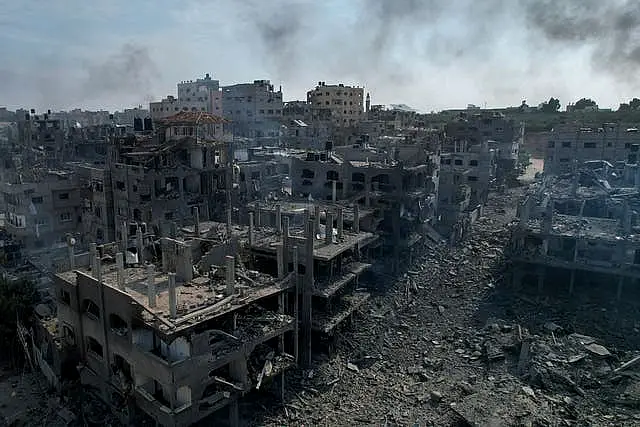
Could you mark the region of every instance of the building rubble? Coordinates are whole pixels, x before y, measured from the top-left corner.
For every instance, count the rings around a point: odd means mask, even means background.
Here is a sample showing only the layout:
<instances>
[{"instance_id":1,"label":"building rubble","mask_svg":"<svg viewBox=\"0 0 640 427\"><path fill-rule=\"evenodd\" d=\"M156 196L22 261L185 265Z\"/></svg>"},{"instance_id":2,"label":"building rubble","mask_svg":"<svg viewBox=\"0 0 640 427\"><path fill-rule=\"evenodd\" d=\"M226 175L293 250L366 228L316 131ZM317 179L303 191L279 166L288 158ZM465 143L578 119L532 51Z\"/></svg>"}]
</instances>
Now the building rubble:
<instances>
[{"instance_id":1,"label":"building rubble","mask_svg":"<svg viewBox=\"0 0 640 427\"><path fill-rule=\"evenodd\" d=\"M616 323L597 313L615 306L626 316L630 333L637 327L638 304L621 307L614 302L603 304L601 294L589 295L586 291L577 303L584 308L570 311L571 300L551 301L539 294L535 286L527 291L517 291L508 284L509 263L505 264L514 227L518 192L491 196L487 208L489 215L479 221L470 238L459 247L427 247L399 280L387 280L388 293L374 296L362 309L354 328L341 334L335 355L319 359L312 369L292 372L296 379L283 410L259 415L252 421L261 425L309 424L318 425L463 425L482 426L492 422L497 425L636 425L640 420L637 410L638 362L637 339L629 342L615 331Z\"/></svg>"}]
</instances>

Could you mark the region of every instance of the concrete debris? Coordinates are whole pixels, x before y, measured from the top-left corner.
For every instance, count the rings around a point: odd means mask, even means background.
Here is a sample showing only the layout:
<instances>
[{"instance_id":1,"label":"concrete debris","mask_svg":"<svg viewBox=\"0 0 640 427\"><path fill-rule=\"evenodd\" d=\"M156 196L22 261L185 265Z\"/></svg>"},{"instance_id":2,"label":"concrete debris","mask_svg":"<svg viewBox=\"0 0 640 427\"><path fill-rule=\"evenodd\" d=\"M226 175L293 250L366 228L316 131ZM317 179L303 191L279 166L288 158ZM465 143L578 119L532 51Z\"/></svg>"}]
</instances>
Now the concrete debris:
<instances>
[{"instance_id":1,"label":"concrete debris","mask_svg":"<svg viewBox=\"0 0 640 427\"><path fill-rule=\"evenodd\" d=\"M506 264L500 257L507 245L517 190L490 199L487 211L493 211L475 225L471 237L459 247L422 247L422 253L408 269L419 274L409 274L417 289L407 294L405 277L385 282L389 292L372 298L367 306L371 315L358 320L359 328L343 333L334 355L316 363L314 379L303 378L294 393L316 389L312 395L305 395L305 405L287 406L289 418L278 412L259 419L263 426L285 425L293 414L297 423L320 425L357 425L362 418L374 425L615 425L630 426L638 423L633 407L640 380L622 371L614 372L616 357L630 361L629 372L639 363L611 345L607 346L612 356L604 359L586 348L609 335L597 319L577 325L564 318L547 302L541 304L521 292L516 294L505 285ZM366 369L359 363L359 369L345 368L344 360L358 360L365 355L378 355ZM429 303L448 308L443 312L428 307ZM495 210L504 210L506 214L496 215ZM456 276L449 274L455 265ZM434 404L446 400L449 405Z\"/></svg>"}]
</instances>

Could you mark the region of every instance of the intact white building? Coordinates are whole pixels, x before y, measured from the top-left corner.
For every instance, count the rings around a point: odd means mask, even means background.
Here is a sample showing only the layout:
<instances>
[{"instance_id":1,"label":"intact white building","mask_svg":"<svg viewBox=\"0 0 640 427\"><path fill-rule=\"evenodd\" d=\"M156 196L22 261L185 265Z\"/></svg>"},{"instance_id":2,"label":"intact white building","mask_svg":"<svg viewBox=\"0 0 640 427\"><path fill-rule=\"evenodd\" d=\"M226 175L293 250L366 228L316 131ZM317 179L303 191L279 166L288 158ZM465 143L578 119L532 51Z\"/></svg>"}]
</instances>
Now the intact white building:
<instances>
[{"instance_id":1,"label":"intact white building","mask_svg":"<svg viewBox=\"0 0 640 427\"><path fill-rule=\"evenodd\" d=\"M222 95L218 80L213 80L207 72L204 78L195 80L183 81L177 84L178 97L176 98L170 95L158 102L151 102L149 108L152 120L165 118L176 114L181 111L201 111L222 116L223 111L222 106Z\"/></svg>"}]
</instances>

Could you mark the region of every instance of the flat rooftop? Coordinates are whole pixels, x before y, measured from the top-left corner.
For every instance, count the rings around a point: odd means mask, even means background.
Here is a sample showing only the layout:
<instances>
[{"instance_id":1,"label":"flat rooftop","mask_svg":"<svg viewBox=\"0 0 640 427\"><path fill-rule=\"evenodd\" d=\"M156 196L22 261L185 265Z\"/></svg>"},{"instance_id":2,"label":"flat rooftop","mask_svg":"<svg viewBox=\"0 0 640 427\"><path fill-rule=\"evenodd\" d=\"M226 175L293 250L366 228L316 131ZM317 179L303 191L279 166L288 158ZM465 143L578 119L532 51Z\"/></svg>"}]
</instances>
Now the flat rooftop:
<instances>
[{"instance_id":1,"label":"flat rooftop","mask_svg":"<svg viewBox=\"0 0 640 427\"><path fill-rule=\"evenodd\" d=\"M277 294L291 286L291 281L287 278L279 280L269 275L250 270L242 271L236 267L235 294L231 296L226 296L226 283L224 277L215 277L211 279L203 275L185 283L176 282L177 317L172 319L170 315L168 288L168 274L158 270L154 271L154 281L156 288L156 307L150 307L147 292L147 276L145 267L131 267L125 269L125 291L135 303L144 308L143 319L159 328L166 333L176 332L203 321L232 312L262 298ZM105 285L122 293L117 287L117 270L115 264L102 266L102 280ZM89 268L79 268L75 270L59 273L58 277L75 285L77 273L93 277Z\"/></svg>"},{"instance_id":2,"label":"flat rooftop","mask_svg":"<svg viewBox=\"0 0 640 427\"><path fill-rule=\"evenodd\" d=\"M350 230L343 230L343 240L337 240L335 228L332 243L327 243L325 239L325 227L322 223L320 226L320 233L315 235L314 244L314 259L322 261L329 261L344 252L357 246L363 247L372 243L378 239L378 236L373 233L367 232L362 232L356 233ZM275 253L277 245L282 243L282 235L278 234L274 229L268 228L255 229L252 249L257 250ZM294 239L306 239L306 234L303 228L294 228L290 230L290 237Z\"/></svg>"},{"instance_id":3,"label":"flat rooftop","mask_svg":"<svg viewBox=\"0 0 640 427\"><path fill-rule=\"evenodd\" d=\"M564 237L590 239L594 239L613 242L620 241L628 241L634 243L640 243L640 235L634 234L625 235L620 226L620 222L615 219L584 217L558 214L554 214L552 224L550 235ZM544 223L542 219L530 219L527 223L527 229L531 232L537 234L544 234Z\"/></svg>"},{"instance_id":4,"label":"flat rooftop","mask_svg":"<svg viewBox=\"0 0 640 427\"><path fill-rule=\"evenodd\" d=\"M258 209L262 211L273 212L277 211L277 206L281 206L281 213L284 215L302 215L306 212L310 212L310 217L313 218L315 210L315 206L319 206L323 217L326 210L335 211L339 208L343 208L343 219L347 222L353 222L354 214L354 208L349 204L344 204L339 202L335 203L323 201L280 201L278 202L252 202L247 204L248 211L254 211ZM374 213L373 209L360 206L359 211L360 218L364 218Z\"/></svg>"}]
</instances>

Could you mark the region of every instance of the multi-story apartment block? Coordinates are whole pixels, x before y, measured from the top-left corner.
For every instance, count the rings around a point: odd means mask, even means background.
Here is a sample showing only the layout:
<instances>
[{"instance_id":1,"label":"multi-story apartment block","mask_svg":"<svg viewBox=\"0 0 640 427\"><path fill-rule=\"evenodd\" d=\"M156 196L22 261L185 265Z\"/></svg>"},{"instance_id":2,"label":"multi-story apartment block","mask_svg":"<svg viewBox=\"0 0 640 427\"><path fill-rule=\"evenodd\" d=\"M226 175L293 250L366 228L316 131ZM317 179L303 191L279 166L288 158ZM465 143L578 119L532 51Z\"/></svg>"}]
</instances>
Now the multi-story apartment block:
<instances>
[{"instance_id":1,"label":"multi-story apartment block","mask_svg":"<svg viewBox=\"0 0 640 427\"><path fill-rule=\"evenodd\" d=\"M613 188L601 185L606 175L595 173L584 165L580 165L569 179L557 176L547 176L540 186L525 196L518 207L518 225L512 236L513 283L517 286L532 285L540 290L547 285L559 289L555 291L571 295L577 291L576 286L598 286L602 289L611 289L611 294L621 298L625 286L635 286L640 278L640 231L635 213L639 208L636 188ZM637 170L632 174L637 176Z\"/></svg>"},{"instance_id":2,"label":"multi-story apartment block","mask_svg":"<svg viewBox=\"0 0 640 427\"><path fill-rule=\"evenodd\" d=\"M307 100L311 105L313 110L319 111L324 110L330 111L332 121L334 126L343 127L354 126L365 118L364 107L364 88L359 87L345 86L344 84L328 85L324 82L318 82L316 88L307 92Z\"/></svg>"},{"instance_id":3,"label":"multi-story apartment block","mask_svg":"<svg viewBox=\"0 0 640 427\"><path fill-rule=\"evenodd\" d=\"M115 223L114 206L111 175L110 169L102 167L96 167L84 164L76 165L77 178L82 200L81 199L82 209L81 214L82 238L85 247L88 247L89 243L94 243L103 244L109 242L115 241L116 237L115 232Z\"/></svg>"},{"instance_id":4,"label":"multi-story apartment block","mask_svg":"<svg viewBox=\"0 0 640 427\"><path fill-rule=\"evenodd\" d=\"M203 112L183 112L159 122L157 138L145 137L129 141L113 148L110 166L115 215L116 234L120 240L128 237L129 224L145 223L149 228L159 229L174 221L179 223L186 218L192 218L194 208L198 208L199 214L205 219L222 216L226 205L225 191L227 187L227 146L222 142L224 118Z\"/></svg>"},{"instance_id":5,"label":"multi-story apartment block","mask_svg":"<svg viewBox=\"0 0 640 427\"><path fill-rule=\"evenodd\" d=\"M206 271L194 277L194 252L200 251L200 239L183 239L161 238L161 255L147 265L131 264L117 245L91 246L89 254L90 265L80 264L80 257L72 256L74 269L57 274L54 278L59 336L67 359L81 361L80 381L94 389L126 425L139 425L143 418L165 427L189 426L223 408L229 408L231 425L238 426L238 400L254 388L266 388L266 383L285 379L279 374L294 364L291 334L294 329L293 304L285 304L285 294L295 288L291 273L273 276L256 272L248 259L243 259L224 242L217 240L217 232L205 235L209 245Z\"/></svg>"},{"instance_id":6,"label":"multi-story apartment block","mask_svg":"<svg viewBox=\"0 0 640 427\"><path fill-rule=\"evenodd\" d=\"M0 190L5 203L5 229L15 242L21 246L25 255L37 257L40 264L47 269L54 268L59 257L65 258L66 241L69 235L79 238L81 221L81 192L75 174L70 171L55 171L49 170L26 182L12 181L6 181L0 182Z\"/></svg>"},{"instance_id":7,"label":"multi-story apartment block","mask_svg":"<svg viewBox=\"0 0 640 427\"><path fill-rule=\"evenodd\" d=\"M524 124L516 122L497 112L486 111L481 113L476 113L469 116L464 112L457 120L450 122L446 125L446 132L448 137L447 144L443 149L444 152L455 152L454 144L467 143L471 146L487 142L490 148L496 149L497 163L496 173L498 180L502 180L516 169L519 155L519 150L524 138Z\"/></svg>"},{"instance_id":8,"label":"multi-story apartment block","mask_svg":"<svg viewBox=\"0 0 640 427\"><path fill-rule=\"evenodd\" d=\"M465 236L470 227L473 217L477 215L478 207L484 205L487 201L490 185L496 176L497 163L496 150L490 149L488 143L487 142L468 147L461 143L460 151L448 153L442 153L440 159L441 163L439 181L438 203L439 231L450 236L455 241Z\"/></svg>"},{"instance_id":9,"label":"multi-story apartment block","mask_svg":"<svg viewBox=\"0 0 640 427\"><path fill-rule=\"evenodd\" d=\"M280 136L280 121L282 117L283 103L281 87L277 92L269 80L256 80L252 83L246 83L227 86L222 88L224 109L224 117L230 120L234 135L255 138L276 138Z\"/></svg>"},{"instance_id":10,"label":"multi-story apartment block","mask_svg":"<svg viewBox=\"0 0 640 427\"><path fill-rule=\"evenodd\" d=\"M396 142L387 150L377 150L360 147L336 147L336 151L318 152L309 152L291 158L291 187L293 196L328 201L349 200L362 206L376 211L378 222L375 231L386 237L386 248L394 254L393 259L397 262L400 258L400 252L411 248L420 238L416 232L417 226L434 221L437 209L438 179L440 164L439 140L426 144L403 144Z\"/></svg>"},{"instance_id":11,"label":"multi-story apartment block","mask_svg":"<svg viewBox=\"0 0 640 427\"><path fill-rule=\"evenodd\" d=\"M555 126L549 136L544 166L544 172L548 174L558 174L567 173L572 171L586 161L593 160L603 160L611 163L622 162L633 164L638 163L640 152L640 131L635 127L613 123L606 123L599 126L581 126L576 124L562 125Z\"/></svg>"},{"instance_id":12,"label":"multi-story apartment block","mask_svg":"<svg viewBox=\"0 0 640 427\"><path fill-rule=\"evenodd\" d=\"M222 103L222 94L218 80L213 80L207 72L204 78L195 80L183 81L177 84L178 97L176 98L170 95L158 102L151 102L149 108L151 117L154 121L169 117L183 111L200 112L206 112L221 116L223 114Z\"/></svg>"}]
</instances>

